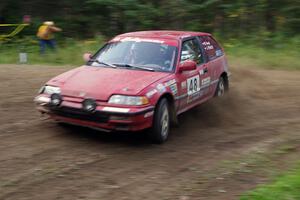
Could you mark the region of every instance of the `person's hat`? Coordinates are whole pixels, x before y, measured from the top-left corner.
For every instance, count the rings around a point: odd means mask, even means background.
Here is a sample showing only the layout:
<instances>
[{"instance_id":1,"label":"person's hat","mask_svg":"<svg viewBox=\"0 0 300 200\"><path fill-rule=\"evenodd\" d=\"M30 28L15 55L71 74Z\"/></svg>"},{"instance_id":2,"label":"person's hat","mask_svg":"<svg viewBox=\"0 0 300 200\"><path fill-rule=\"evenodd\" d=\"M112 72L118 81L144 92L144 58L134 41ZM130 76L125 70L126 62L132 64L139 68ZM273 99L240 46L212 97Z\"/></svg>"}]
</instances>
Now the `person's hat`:
<instances>
[{"instance_id":1,"label":"person's hat","mask_svg":"<svg viewBox=\"0 0 300 200\"><path fill-rule=\"evenodd\" d=\"M42 24L46 25L51 26L55 25L54 24L54 22L52 21L46 21Z\"/></svg>"}]
</instances>

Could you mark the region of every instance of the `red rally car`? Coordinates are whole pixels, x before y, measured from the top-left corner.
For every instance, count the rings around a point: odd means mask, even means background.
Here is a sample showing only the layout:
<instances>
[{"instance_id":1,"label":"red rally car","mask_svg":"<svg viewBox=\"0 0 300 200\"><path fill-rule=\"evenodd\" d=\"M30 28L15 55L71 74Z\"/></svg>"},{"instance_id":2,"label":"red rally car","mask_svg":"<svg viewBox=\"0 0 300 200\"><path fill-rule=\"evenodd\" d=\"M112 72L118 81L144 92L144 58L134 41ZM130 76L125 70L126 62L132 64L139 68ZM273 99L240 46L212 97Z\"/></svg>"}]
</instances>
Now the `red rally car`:
<instances>
[{"instance_id":1,"label":"red rally car","mask_svg":"<svg viewBox=\"0 0 300 200\"><path fill-rule=\"evenodd\" d=\"M167 140L171 124L176 123L178 115L216 96L223 96L229 87L229 73L224 51L213 37L209 33L177 31L144 31L128 33L116 36L102 47L94 55L86 53L84 57L86 64L57 76L50 80L43 86L34 100L39 111L47 114L56 121L108 131L116 130L127 131L136 131L150 128L148 133L153 142L162 143Z\"/></svg>"}]
</instances>

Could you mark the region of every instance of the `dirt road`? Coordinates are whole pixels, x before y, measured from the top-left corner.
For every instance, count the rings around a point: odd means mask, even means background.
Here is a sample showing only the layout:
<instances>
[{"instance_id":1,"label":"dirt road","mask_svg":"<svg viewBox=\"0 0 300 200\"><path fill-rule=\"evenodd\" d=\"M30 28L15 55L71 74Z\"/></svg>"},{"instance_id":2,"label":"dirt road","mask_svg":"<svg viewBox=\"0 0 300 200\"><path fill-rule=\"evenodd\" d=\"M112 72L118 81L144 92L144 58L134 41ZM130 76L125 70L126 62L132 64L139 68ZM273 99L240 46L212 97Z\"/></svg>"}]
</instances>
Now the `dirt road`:
<instances>
[{"instance_id":1,"label":"dirt road","mask_svg":"<svg viewBox=\"0 0 300 200\"><path fill-rule=\"evenodd\" d=\"M65 199L90 199L94 200L121 199L139 200L144 199L178 199L182 200L197 199L237 199L240 194L259 183L267 181L268 175L264 170L271 166L275 169L289 168L293 161L300 158L300 72L272 71L232 67L231 90L227 97L221 100L213 100L180 116L180 127L173 130L169 141L163 145L150 144L142 134L123 133L109 134L82 128L63 128L50 121L41 120L34 108L33 98L40 86L51 77L66 70L68 68L40 66L0 65L0 199L11 200L28 199L32 200ZM281 150L283 153L273 153Z\"/></svg>"}]
</instances>

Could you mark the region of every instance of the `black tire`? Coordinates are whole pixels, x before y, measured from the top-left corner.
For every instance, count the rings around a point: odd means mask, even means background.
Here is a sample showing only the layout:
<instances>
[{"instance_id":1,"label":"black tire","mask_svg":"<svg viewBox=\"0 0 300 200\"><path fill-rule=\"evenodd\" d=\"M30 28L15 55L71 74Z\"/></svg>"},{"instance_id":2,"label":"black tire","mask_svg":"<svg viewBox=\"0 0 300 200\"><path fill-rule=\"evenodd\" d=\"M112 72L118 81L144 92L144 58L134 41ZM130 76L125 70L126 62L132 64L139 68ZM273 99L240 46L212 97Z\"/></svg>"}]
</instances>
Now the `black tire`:
<instances>
[{"instance_id":1,"label":"black tire","mask_svg":"<svg viewBox=\"0 0 300 200\"><path fill-rule=\"evenodd\" d=\"M215 93L215 95L213 96L218 97L223 97L225 95L226 89L225 82L223 77L220 77L218 83Z\"/></svg>"},{"instance_id":2,"label":"black tire","mask_svg":"<svg viewBox=\"0 0 300 200\"><path fill-rule=\"evenodd\" d=\"M155 110L152 128L148 131L148 135L152 142L160 144L164 143L168 138L169 133L170 129L170 114L169 107L167 99L161 99L158 104Z\"/></svg>"}]
</instances>

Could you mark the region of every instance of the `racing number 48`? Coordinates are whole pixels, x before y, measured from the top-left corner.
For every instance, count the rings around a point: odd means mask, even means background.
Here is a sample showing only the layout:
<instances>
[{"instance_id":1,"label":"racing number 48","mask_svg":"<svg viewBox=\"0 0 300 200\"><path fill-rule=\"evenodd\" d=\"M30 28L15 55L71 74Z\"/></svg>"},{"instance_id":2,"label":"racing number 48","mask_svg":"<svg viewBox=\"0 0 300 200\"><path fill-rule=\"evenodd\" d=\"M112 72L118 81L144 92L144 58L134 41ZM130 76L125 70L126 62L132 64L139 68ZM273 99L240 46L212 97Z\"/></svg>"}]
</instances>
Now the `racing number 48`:
<instances>
[{"instance_id":1,"label":"racing number 48","mask_svg":"<svg viewBox=\"0 0 300 200\"><path fill-rule=\"evenodd\" d=\"M200 80L199 75L195 76L194 76L188 79L187 78L187 83L188 95L191 95L199 91L200 91Z\"/></svg>"},{"instance_id":2,"label":"racing number 48","mask_svg":"<svg viewBox=\"0 0 300 200\"><path fill-rule=\"evenodd\" d=\"M189 90L192 91L197 91L197 81L198 83L197 79L191 79L190 82L190 86Z\"/></svg>"}]
</instances>

